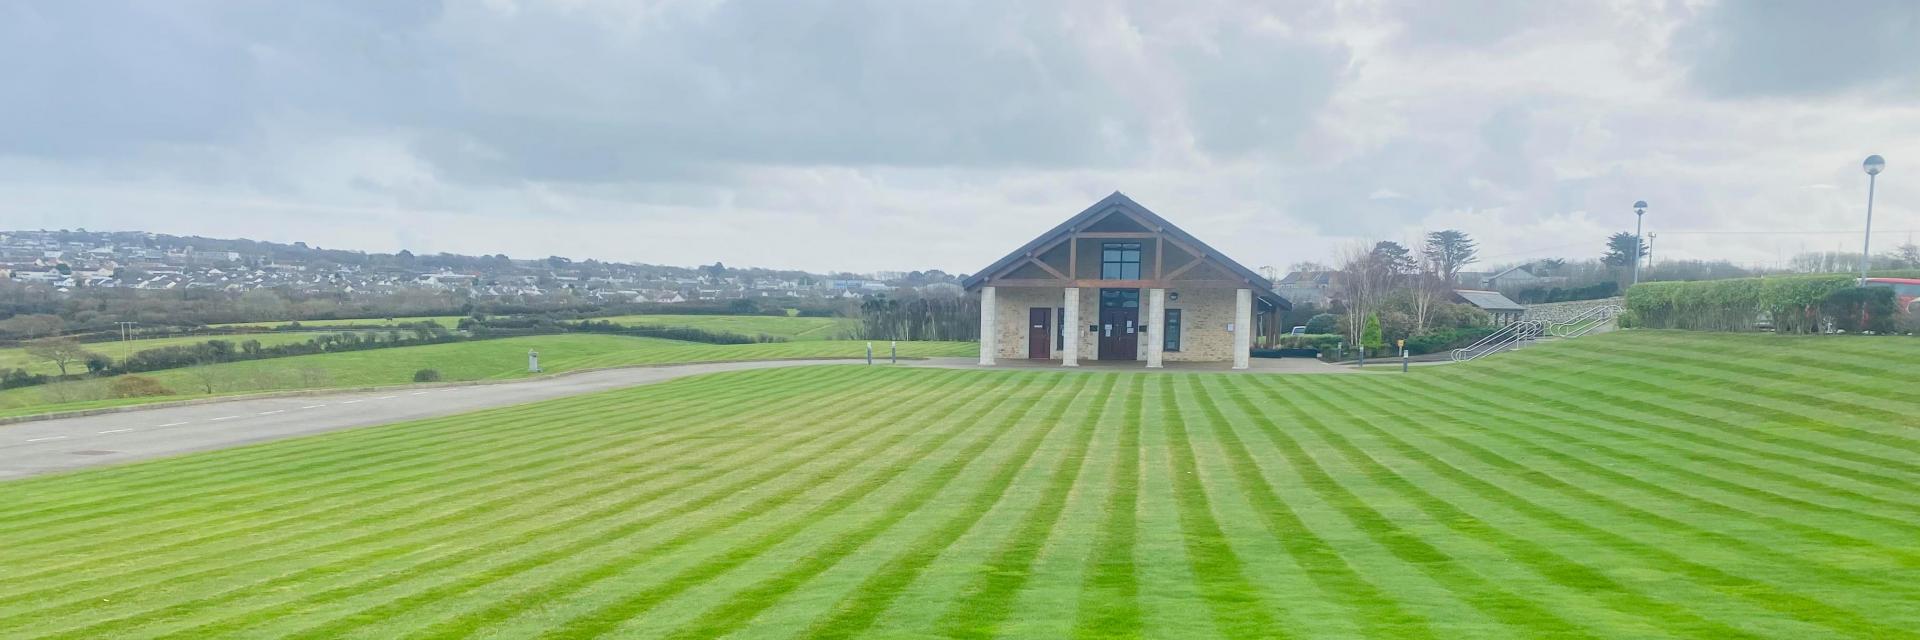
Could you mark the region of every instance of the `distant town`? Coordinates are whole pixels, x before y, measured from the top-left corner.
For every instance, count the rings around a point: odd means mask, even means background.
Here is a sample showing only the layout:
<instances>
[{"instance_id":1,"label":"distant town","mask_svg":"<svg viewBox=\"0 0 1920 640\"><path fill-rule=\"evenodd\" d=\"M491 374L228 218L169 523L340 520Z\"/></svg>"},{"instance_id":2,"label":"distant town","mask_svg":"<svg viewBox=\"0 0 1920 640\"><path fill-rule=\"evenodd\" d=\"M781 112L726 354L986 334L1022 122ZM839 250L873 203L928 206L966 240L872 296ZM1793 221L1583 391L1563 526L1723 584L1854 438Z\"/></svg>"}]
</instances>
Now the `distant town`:
<instances>
[{"instance_id":1,"label":"distant town","mask_svg":"<svg viewBox=\"0 0 1920 640\"><path fill-rule=\"evenodd\" d=\"M473 299L530 298L558 295L607 303L680 303L782 298L822 300L859 298L871 293L910 289L928 297L962 296L959 277L939 270L858 274L840 272L824 274L756 268L730 269L719 263L695 268L571 259L557 256L536 259L446 254L416 255L408 251L387 254L325 249L298 242L291 244L133 232L103 232L80 230L0 231L0 279L48 286L63 294L80 288L152 290L213 290L238 294L262 288L305 293L379 294L421 290L458 293Z\"/></svg>"}]
</instances>

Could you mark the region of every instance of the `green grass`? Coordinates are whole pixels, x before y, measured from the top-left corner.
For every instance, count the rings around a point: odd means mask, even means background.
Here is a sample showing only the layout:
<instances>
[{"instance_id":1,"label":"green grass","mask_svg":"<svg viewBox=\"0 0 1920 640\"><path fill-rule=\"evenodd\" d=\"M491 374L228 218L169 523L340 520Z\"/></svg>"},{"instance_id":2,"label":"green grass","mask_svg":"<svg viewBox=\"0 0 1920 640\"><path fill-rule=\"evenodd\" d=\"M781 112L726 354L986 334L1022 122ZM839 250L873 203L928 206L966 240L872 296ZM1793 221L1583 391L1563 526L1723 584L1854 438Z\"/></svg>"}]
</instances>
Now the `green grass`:
<instances>
[{"instance_id":1,"label":"green grass","mask_svg":"<svg viewBox=\"0 0 1920 640\"><path fill-rule=\"evenodd\" d=\"M204 343L209 340L225 340L236 344L248 340L256 340L266 346L306 342L327 332L276 332L236 335L214 335L153 338L122 342L116 341L83 344L86 349L117 360L131 353L142 350ZM59 373L57 366L48 361L27 354L24 347L0 348L0 369L22 368L34 373L53 375ZM86 368L83 362L69 363L69 373L86 373Z\"/></svg>"},{"instance_id":2,"label":"green grass","mask_svg":"<svg viewBox=\"0 0 1920 640\"><path fill-rule=\"evenodd\" d=\"M765 335L786 338L790 340L832 340L855 334L859 326L859 320L848 318L753 316L674 315L628 315L622 316L591 318L627 325L650 325L693 328L716 332L728 332L752 336Z\"/></svg>"},{"instance_id":3,"label":"green grass","mask_svg":"<svg viewBox=\"0 0 1920 640\"><path fill-rule=\"evenodd\" d=\"M394 326L405 323L414 323L430 321L436 322L449 329L455 328L463 316L421 316L419 317L396 317L390 321L385 318L371 318L291 321L266 321L212 324L207 326L218 328L237 327L262 327L269 328L287 325L297 322L306 326L339 327L343 326L376 328Z\"/></svg>"},{"instance_id":4,"label":"green grass","mask_svg":"<svg viewBox=\"0 0 1920 640\"><path fill-rule=\"evenodd\" d=\"M1633 331L1540 346L1466 365L1418 368L1406 375L1309 376L807 367L711 375L602 394L14 482L0 490L0 637L846 637L1913 638L1920 622L1920 398L1913 394L1920 342L1898 339L1719 336Z\"/></svg>"},{"instance_id":5,"label":"green grass","mask_svg":"<svg viewBox=\"0 0 1920 640\"><path fill-rule=\"evenodd\" d=\"M286 357L144 373L176 391L176 396L106 400L103 387L108 380L93 380L0 391L0 417L139 404L205 396L205 378L211 378L217 395L296 389L355 387L408 384L417 370L438 369L444 381L490 380L527 377L527 351L539 351L542 368L547 373L637 365L758 360L864 357L865 341L811 341L733 345L718 345L601 334L561 334ZM978 354L975 343L901 342L900 357L968 356ZM886 358L887 343L876 342L876 358Z\"/></svg>"}]
</instances>

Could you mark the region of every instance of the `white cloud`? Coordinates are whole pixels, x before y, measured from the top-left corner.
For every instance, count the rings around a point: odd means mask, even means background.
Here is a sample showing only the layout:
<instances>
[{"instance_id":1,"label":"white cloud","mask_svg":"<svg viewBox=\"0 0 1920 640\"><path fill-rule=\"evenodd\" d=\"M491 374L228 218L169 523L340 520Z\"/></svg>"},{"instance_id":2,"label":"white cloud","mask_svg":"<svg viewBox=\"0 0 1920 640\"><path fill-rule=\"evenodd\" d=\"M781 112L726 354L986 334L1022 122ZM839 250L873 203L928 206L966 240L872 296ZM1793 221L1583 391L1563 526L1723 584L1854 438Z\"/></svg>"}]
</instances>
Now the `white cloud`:
<instances>
[{"instance_id":1,"label":"white cloud","mask_svg":"<svg viewBox=\"0 0 1920 640\"><path fill-rule=\"evenodd\" d=\"M1650 200L1649 227L1664 230L1661 255L1764 261L1822 234L1687 235L1704 230L1834 231L1858 226L1865 193L1858 158L1878 152L1892 159L1875 208L1878 229L1920 229L1920 191L1903 186L1903 161L1920 168L1920 108L1903 99L1918 77L1909 58L1872 53L1916 34L1910 5L1872 6L1871 38L1846 43L1863 24L1842 10L1648 2L1499 3L1473 8L1388 0L1336 3L1062 1L1058 3L624 2L499 2L479 4L309 3L238 9L224 4L13 5L0 11L0 118L19 125L0 129L0 212L8 226L118 228L250 237L366 249L570 256L685 264L715 261L816 269L938 268L968 272L1111 191L1124 191L1252 266L1327 259L1355 239L1414 239L1423 228L1465 228L1500 259L1596 255L1606 233L1632 227L1628 202ZM1882 56L1865 68L1823 73L1845 60L1821 56L1776 74L1755 48L1787 33L1799 50Z\"/></svg>"}]
</instances>

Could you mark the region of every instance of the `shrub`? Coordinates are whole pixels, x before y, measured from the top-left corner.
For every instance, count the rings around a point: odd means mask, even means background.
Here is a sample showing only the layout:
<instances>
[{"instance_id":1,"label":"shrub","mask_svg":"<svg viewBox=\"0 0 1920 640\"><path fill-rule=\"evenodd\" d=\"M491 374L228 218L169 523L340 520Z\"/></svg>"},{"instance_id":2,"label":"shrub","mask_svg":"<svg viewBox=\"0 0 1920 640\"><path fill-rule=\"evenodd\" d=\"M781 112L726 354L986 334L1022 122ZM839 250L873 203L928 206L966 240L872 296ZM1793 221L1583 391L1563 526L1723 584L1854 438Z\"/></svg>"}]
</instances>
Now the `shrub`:
<instances>
[{"instance_id":1,"label":"shrub","mask_svg":"<svg viewBox=\"0 0 1920 640\"><path fill-rule=\"evenodd\" d=\"M125 375L113 379L108 385L109 393L113 398L134 398L173 395L174 391L155 379L150 377L135 375Z\"/></svg>"},{"instance_id":2,"label":"shrub","mask_svg":"<svg viewBox=\"0 0 1920 640\"><path fill-rule=\"evenodd\" d=\"M1333 334L1338 333L1339 316L1331 313L1324 313L1312 316L1305 325L1307 334Z\"/></svg>"},{"instance_id":3,"label":"shrub","mask_svg":"<svg viewBox=\"0 0 1920 640\"><path fill-rule=\"evenodd\" d=\"M413 375L413 382L436 382L442 379L441 373L434 369L422 369L417 371Z\"/></svg>"},{"instance_id":4,"label":"shrub","mask_svg":"<svg viewBox=\"0 0 1920 640\"><path fill-rule=\"evenodd\" d=\"M1410 353L1415 355L1439 352L1466 346L1498 330L1498 327L1486 326L1467 327L1436 331L1407 339L1406 347Z\"/></svg>"}]
</instances>

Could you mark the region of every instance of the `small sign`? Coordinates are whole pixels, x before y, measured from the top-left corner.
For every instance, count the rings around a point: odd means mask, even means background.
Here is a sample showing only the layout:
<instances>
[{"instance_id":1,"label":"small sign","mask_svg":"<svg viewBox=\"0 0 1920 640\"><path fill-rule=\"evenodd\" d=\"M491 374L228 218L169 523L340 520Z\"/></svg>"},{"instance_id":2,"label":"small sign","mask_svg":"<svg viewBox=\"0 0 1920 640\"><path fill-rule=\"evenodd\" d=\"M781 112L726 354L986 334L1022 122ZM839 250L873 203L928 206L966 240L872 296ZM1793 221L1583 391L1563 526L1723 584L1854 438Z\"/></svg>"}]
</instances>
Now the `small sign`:
<instances>
[{"instance_id":1,"label":"small sign","mask_svg":"<svg viewBox=\"0 0 1920 640\"><path fill-rule=\"evenodd\" d=\"M1235 323L1228 323L1226 326L1226 331L1230 333L1235 331Z\"/></svg>"}]
</instances>

